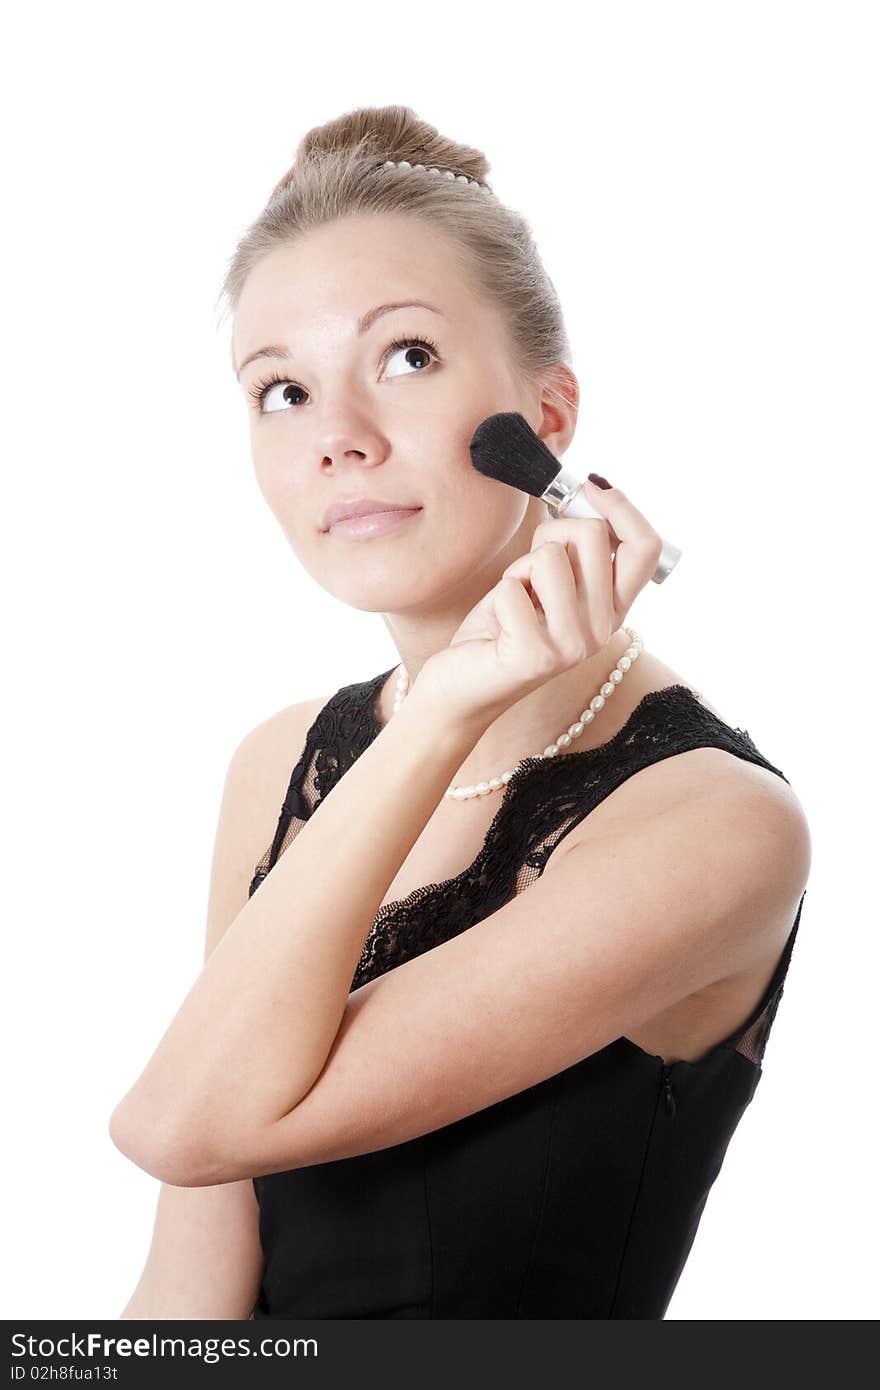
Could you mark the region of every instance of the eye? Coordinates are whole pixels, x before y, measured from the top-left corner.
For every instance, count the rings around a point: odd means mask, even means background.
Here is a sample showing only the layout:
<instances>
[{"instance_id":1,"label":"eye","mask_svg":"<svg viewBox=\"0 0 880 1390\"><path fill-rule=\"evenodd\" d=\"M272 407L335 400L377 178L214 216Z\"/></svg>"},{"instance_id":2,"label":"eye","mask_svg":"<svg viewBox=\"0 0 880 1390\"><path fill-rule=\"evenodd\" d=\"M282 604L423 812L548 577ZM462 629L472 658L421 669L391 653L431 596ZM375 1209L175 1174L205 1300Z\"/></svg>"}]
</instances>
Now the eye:
<instances>
[{"instance_id":1,"label":"eye","mask_svg":"<svg viewBox=\"0 0 880 1390\"><path fill-rule=\"evenodd\" d=\"M392 356L399 352L405 353L406 364L415 371L422 371L430 365L430 361L419 363L418 358L433 358L439 361L439 354L435 345L429 340L413 337L394 340L389 346L388 355ZM391 376L409 374L405 370L389 372Z\"/></svg>"},{"instance_id":2,"label":"eye","mask_svg":"<svg viewBox=\"0 0 880 1390\"><path fill-rule=\"evenodd\" d=\"M297 397L298 393L306 394L303 388L277 372L270 372L268 376L256 380L248 389L248 396L259 413L276 413L287 405L296 406L302 403ZM383 357L385 361L399 353L405 354L405 364L403 369L386 373L392 377L423 371L431 365L430 358L439 363L439 350L431 340L417 337L406 337L393 340L388 346ZM268 404L274 396L276 404ZM284 387L281 391L276 392L275 387Z\"/></svg>"},{"instance_id":3,"label":"eye","mask_svg":"<svg viewBox=\"0 0 880 1390\"><path fill-rule=\"evenodd\" d=\"M276 373L270 373L270 375L255 381L249 388L247 393L255 408L263 413L272 413L276 410L284 408L284 404L300 404L293 397L298 393L303 392L303 388ZM278 398L283 404L272 406L266 405L276 386L285 386L285 391L278 393Z\"/></svg>"}]
</instances>

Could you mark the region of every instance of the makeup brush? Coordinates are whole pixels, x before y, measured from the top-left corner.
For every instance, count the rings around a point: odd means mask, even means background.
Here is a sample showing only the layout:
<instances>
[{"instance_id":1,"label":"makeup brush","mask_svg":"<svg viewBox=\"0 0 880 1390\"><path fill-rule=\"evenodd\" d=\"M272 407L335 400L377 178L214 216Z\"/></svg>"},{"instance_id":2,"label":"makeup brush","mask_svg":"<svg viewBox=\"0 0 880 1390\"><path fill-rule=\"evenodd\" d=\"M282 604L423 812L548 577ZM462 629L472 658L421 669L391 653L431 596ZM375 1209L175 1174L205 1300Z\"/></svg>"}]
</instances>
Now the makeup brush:
<instances>
[{"instance_id":1,"label":"makeup brush","mask_svg":"<svg viewBox=\"0 0 880 1390\"><path fill-rule=\"evenodd\" d=\"M469 444L473 467L483 475L516 488L544 501L554 517L595 517L605 520L616 545L619 540L610 525L591 505L584 493L584 482L562 468L558 460L531 427L523 416L516 412L500 412L487 417L476 429ZM655 583L661 584L676 565L682 552L664 539L661 555L652 578Z\"/></svg>"}]
</instances>

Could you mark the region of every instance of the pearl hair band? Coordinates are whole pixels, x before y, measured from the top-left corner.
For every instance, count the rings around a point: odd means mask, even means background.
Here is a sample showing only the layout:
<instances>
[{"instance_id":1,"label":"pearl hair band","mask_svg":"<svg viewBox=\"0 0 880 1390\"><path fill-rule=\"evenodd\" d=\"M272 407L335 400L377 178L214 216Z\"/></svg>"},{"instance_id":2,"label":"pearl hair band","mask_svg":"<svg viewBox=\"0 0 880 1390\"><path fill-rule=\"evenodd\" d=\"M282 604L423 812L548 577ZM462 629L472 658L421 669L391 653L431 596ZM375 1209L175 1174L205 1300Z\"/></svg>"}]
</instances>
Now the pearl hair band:
<instances>
[{"instance_id":1,"label":"pearl hair band","mask_svg":"<svg viewBox=\"0 0 880 1390\"><path fill-rule=\"evenodd\" d=\"M631 627L622 628L631 639L631 644L610 672L608 678L574 723L540 754L535 754L536 758L551 758L557 755L560 749L569 746L593 720L611 696L643 649L642 639ZM516 769L508 770L498 776L471 786L452 786L444 792L444 798L458 801L480 797L492 791L503 789L522 763L521 759ZM392 716L398 712L409 689L409 676L402 664L396 680L396 691L392 711Z\"/></svg>"},{"instance_id":2,"label":"pearl hair band","mask_svg":"<svg viewBox=\"0 0 880 1390\"><path fill-rule=\"evenodd\" d=\"M417 170L448 179L448 180L474 187L487 194L492 194L492 190L485 184L464 174L456 174L453 170L419 164L413 164L406 160L395 161L387 160L375 168L397 168L405 170Z\"/></svg>"}]
</instances>

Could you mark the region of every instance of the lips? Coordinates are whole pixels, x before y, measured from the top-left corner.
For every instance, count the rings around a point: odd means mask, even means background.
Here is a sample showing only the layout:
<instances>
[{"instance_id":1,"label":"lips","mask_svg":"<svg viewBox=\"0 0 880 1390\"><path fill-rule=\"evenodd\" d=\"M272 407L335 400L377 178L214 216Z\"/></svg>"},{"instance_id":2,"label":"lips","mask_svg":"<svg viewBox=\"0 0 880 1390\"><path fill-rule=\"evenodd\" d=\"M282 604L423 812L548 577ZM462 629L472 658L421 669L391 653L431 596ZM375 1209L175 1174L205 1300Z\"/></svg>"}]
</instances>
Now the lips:
<instances>
[{"instance_id":1,"label":"lips","mask_svg":"<svg viewBox=\"0 0 880 1390\"><path fill-rule=\"evenodd\" d=\"M337 522L352 518L391 512L409 512L421 509L416 504L404 504L381 499L361 498L335 503L326 510L322 519L322 530L327 531Z\"/></svg>"},{"instance_id":2,"label":"lips","mask_svg":"<svg viewBox=\"0 0 880 1390\"><path fill-rule=\"evenodd\" d=\"M398 509L374 512L358 516L352 516L334 523L325 534L330 538L348 541L364 541L388 535L405 527L421 515L421 508L411 509Z\"/></svg>"}]
</instances>

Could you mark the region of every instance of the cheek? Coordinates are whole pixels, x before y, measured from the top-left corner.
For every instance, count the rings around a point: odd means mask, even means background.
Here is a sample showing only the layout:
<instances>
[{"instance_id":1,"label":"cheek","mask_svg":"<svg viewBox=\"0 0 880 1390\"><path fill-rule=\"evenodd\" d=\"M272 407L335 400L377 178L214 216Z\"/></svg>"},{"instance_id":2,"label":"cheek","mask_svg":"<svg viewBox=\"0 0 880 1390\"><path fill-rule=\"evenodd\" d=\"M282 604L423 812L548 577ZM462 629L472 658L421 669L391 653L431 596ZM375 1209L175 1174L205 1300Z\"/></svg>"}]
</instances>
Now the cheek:
<instances>
[{"instance_id":1,"label":"cheek","mask_svg":"<svg viewBox=\"0 0 880 1390\"><path fill-rule=\"evenodd\" d=\"M470 512L481 518L483 529L488 533L498 534L506 533L506 538L521 523L531 499L523 491L483 476L469 461L466 477L462 479L457 494Z\"/></svg>"},{"instance_id":2,"label":"cheek","mask_svg":"<svg viewBox=\"0 0 880 1390\"><path fill-rule=\"evenodd\" d=\"M469 465L467 477L462 477L459 485L445 495L441 518L437 518L437 528L426 531L431 549L442 543L451 565L459 572L490 566L495 559L511 542L523 524L531 498L518 490L485 478Z\"/></svg>"},{"instance_id":3,"label":"cheek","mask_svg":"<svg viewBox=\"0 0 880 1390\"><path fill-rule=\"evenodd\" d=\"M304 495L301 472L291 464L289 457L269 448L261 447L252 450L254 476L262 496L286 531L306 529L310 520L317 524L316 519L310 516L315 504Z\"/></svg>"}]
</instances>

